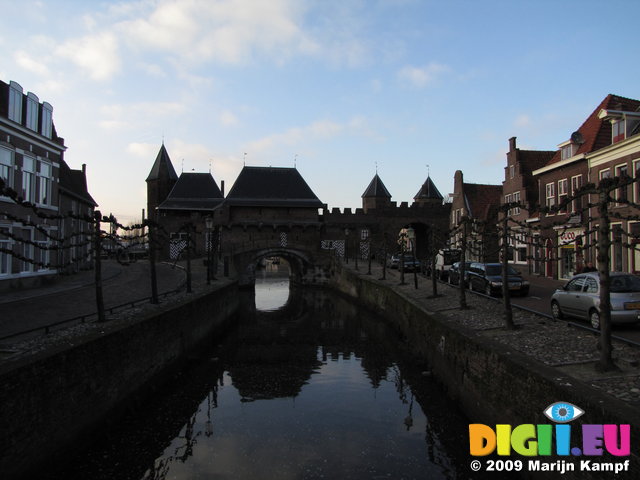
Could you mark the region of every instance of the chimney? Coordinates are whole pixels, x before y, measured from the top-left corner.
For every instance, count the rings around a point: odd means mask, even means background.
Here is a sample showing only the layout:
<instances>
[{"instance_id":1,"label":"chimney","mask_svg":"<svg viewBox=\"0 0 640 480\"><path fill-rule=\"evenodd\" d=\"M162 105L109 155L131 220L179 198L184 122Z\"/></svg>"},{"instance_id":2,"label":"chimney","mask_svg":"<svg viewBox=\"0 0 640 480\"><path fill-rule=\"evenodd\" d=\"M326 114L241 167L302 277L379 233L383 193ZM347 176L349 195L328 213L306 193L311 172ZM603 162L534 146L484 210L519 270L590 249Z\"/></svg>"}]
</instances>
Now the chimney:
<instances>
[{"instance_id":1,"label":"chimney","mask_svg":"<svg viewBox=\"0 0 640 480\"><path fill-rule=\"evenodd\" d=\"M516 138L518 137L511 137L509 140L509 147L511 152L516 150Z\"/></svg>"},{"instance_id":2,"label":"chimney","mask_svg":"<svg viewBox=\"0 0 640 480\"><path fill-rule=\"evenodd\" d=\"M225 194L225 181L223 180L221 180L221 191L223 198Z\"/></svg>"},{"instance_id":3,"label":"chimney","mask_svg":"<svg viewBox=\"0 0 640 480\"><path fill-rule=\"evenodd\" d=\"M86 164L82 164L82 169L83 175L87 176L86 175Z\"/></svg>"}]
</instances>

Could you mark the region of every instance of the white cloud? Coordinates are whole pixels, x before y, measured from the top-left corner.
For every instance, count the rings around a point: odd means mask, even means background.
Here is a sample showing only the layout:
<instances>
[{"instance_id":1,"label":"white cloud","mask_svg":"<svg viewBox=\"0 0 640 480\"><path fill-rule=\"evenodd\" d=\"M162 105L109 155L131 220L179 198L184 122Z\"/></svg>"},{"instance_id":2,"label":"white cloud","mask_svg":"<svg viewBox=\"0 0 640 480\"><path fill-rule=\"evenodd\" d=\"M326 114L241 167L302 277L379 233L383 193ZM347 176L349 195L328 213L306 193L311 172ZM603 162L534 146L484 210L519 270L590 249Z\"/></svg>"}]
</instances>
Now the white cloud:
<instances>
[{"instance_id":1,"label":"white cloud","mask_svg":"<svg viewBox=\"0 0 640 480\"><path fill-rule=\"evenodd\" d=\"M433 84L439 77L451 71L451 69L446 65L432 62L423 67L407 66L404 67L397 73L400 80L418 88L423 88Z\"/></svg>"},{"instance_id":2,"label":"white cloud","mask_svg":"<svg viewBox=\"0 0 640 480\"><path fill-rule=\"evenodd\" d=\"M514 123L515 127L527 127L531 125L531 120L529 116L525 114L521 114L519 115L518 115Z\"/></svg>"},{"instance_id":3,"label":"white cloud","mask_svg":"<svg viewBox=\"0 0 640 480\"><path fill-rule=\"evenodd\" d=\"M120 129L147 124L162 117L178 116L183 114L187 110L187 106L183 103L179 102L139 102L141 103L104 105L100 109L103 118L100 122L101 127L109 130Z\"/></svg>"},{"instance_id":4,"label":"white cloud","mask_svg":"<svg viewBox=\"0 0 640 480\"><path fill-rule=\"evenodd\" d=\"M376 135L368 128L366 120L362 117L355 117L345 123L338 123L328 120L319 120L306 126L289 128L285 132L273 134L254 141L248 144L247 150L252 153L260 153L268 151L281 146L305 145L311 142L319 140L327 140L345 134L357 135L375 137Z\"/></svg>"},{"instance_id":5,"label":"white cloud","mask_svg":"<svg viewBox=\"0 0 640 480\"><path fill-rule=\"evenodd\" d=\"M115 35L109 31L97 34L68 40L54 49L55 54L59 56L70 60L82 69L86 71L90 78L100 81L108 80L120 70L121 62L119 54L118 41Z\"/></svg>"},{"instance_id":6,"label":"white cloud","mask_svg":"<svg viewBox=\"0 0 640 480\"><path fill-rule=\"evenodd\" d=\"M17 64L21 67L30 72L37 74L41 76L49 76L49 70L41 59L35 59L30 56L26 51L21 50L15 53L14 58Z\"/></svg>"},{"instance_id":7,"label":"white cloud","mask_svg":"<svg viewBox=\"0 0 640 480\"><path fill-rule=\"evenodd\" d=\"M149 48L167 52L190 63L200 63L212 60L230 64L239 64L248 61L258 52L267 54L280 61L297 52L311 52L318 48L298 25L301 19L300 4L291 0L275 0L247 2L243 0L183 0L159 2L154 10L144 18L140 18L120 23L118 27L127 37L134 48Z\"/></svg>"},{"instance_id":8,"label":"white cloud","mask_svg":"<svg viewBox=\"0 0 640 480\"><path fill-rule=\"evenodd\" d=\"M239 122L237 116L232 112L228 111L224 111L220 113L219 117L219 121L222 125L227 126L234 126L238 124Z\"/></svg>"}]
</instances>

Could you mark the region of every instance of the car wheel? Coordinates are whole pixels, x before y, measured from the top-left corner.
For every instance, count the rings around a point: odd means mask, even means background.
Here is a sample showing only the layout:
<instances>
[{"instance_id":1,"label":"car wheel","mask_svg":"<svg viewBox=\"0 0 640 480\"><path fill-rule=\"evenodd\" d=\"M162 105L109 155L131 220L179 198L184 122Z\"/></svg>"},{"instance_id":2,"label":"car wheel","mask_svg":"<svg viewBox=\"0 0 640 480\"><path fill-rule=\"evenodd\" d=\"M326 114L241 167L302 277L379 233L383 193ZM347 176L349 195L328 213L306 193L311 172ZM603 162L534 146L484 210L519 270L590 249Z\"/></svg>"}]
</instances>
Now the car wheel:
<instances>
[{"instance_id":1,"label":"car wheel","mask_svg":"<svg viewBox=\"0 0 640 480\"><path fill-rule=\"evenodd\" d=\"M489 283L487 283L485 287L485 294L488 296L492 296L492 292L491 287Z\"/></svg>"},{"instance_id":2,"label":"car wheel","mask_svg":"<svg viewBox=\"0 0 640 480\"><path fill-rule=\"evenodd\" d=\"M556 319L562 319L564 318L564 314L563 314L557 301L553 301L551 304L551 309L553 318Z\"/></svg>"},{"instance_id":3,"label":"car wheel","mask_svg":"<svg viewBox=\"0 0 640 480\"><path fill-rule=\"evenodd\" d=\"M589 320L591 324L592 328L599 330L600 328L600 320L599 313L597 310L593 309L589 312Z\"/></svg>"}]
</instances>

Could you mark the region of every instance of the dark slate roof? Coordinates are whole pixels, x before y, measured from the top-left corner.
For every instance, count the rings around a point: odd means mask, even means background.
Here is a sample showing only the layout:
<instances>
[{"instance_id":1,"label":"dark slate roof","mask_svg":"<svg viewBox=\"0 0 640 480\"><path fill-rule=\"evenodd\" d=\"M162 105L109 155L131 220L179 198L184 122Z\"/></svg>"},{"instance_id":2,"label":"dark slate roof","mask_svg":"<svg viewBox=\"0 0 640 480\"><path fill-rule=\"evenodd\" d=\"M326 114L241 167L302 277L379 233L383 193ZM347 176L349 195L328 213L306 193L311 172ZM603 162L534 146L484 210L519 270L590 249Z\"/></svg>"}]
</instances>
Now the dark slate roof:
<instances>
[{"instance_id":1,"label":"dark slate roof","mask_svg":"<svg viewBox=\"0 0 640 480\"><path fill-rule=\"evenodd\" d=\"M224 202L232 206L259 206L308 207L322 208L323 204L313 192L298 171L294 168L272 167L250 167L244 166Z\"/></svg>"},{"instance_id":2,"label":"dark slate roof","mask_svg":"<svg viewBox=\"0 0 640 480\"><path fill-rule=\"evenodd\" d=\"M609 94L604 99L580 127L577 131L582 135L584 141L576 151L574 155L592 152L610 145L612 141L611 122L598 118L599 110L606 109L633 111L637 111L640 107L640 101L615 95ZM551 165L561 161L561 151L559 148L547 165Z\"/></svg>"},{"instance_id":3,"label":"dark slate roof","mask_svg":"<svg viewBox=\"0 0 640 480\"><path fill-rule=\"evenodd\" d=\"M518 150L518 160L520 164L520 169L522 173L530 173L546 165L556 153L556 151L545 151L523 150Z\"/></svg>"},{"instance_id":4,"label":"dark slate roof","mask_svg":"<svg viewBox=\"0 0 640 480\"><path fill-rule=\"evenodd\" d=\"M161 175L164 171L168 176L169 179L175 180L179 179L172 164L169 156L164 144L162 144L148 177L147 177L146 181L153 180L157 180Z\"/></svg>"},{"instance_id":5,"label":"dark slate roof","mask_svg":"<svg viewBox=\"0 0 640 480\"><path fill-rule=\"evenodd\" d=\"M158 209L169 210L208 210L214 208L222 203L223 199L221 191L210 173L182 173L165 201L159 205Z\"/></svg>"},{"instance_id":6,"label":"dark slate roof","mask_svg":"<svg viewBox=\"0 0 640 480\"><path fill-rule=\"evenodd\" d=\"M414 197L414 200L425 199L431 199L442 200L443 197L436 187L429 175L422 187Z\"/></svg>"},{"instance_id":7,"label":"dark slate roof","mask_svg":"<svg viewBox=\"0 0 640 480\"><path fill-rule=\"evenodd\" d=\"M63 159L60 163L59 180L59 188L62 192L75 199L86 203L94 207L98 205L89 193L87 188L86 175L83 170L74 170L70 168L66 162Z\"/></svg>"},{"instance_id":8,"label":"dark slate roof","mask_svg":"<svg viewBox=\"0 0 640 480\"><path fill-rule=\"evenodd\" d=\"M361 197L364 198L386 198L390 199L391 195L380 178L376 173L369 185Z\"/></svg>"}]
</instances>

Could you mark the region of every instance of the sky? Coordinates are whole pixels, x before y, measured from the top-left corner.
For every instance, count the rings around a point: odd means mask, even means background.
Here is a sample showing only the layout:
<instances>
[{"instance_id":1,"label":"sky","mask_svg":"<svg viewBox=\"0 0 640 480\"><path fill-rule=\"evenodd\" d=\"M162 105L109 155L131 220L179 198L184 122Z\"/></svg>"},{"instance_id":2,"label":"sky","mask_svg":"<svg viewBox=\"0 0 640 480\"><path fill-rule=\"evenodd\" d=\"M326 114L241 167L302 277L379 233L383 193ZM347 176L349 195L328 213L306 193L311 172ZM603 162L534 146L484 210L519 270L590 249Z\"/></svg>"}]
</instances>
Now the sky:
<instances>
[{"instance_id":1,"label":"sky","mask_svg":"<svg viewBox=\"0 0 640 480\"><path fill-rule=\"evenodd\" d=\"M0 80L16 82L52 105L55 128L67 146L65 161L76 170L86 163L89 189L103 213L112 213L124 224L139 221L146 204L146 179L163 141L177 172L211 172L218 184L224 179L227 193L243 166L296 167L319 198L331 208L360 207L362 194L377 171L396 202L411 202L429 174L443 196L452 192L454 172L462 169L466 183L502 184L509 138L515 136L520 149L553 150L569 138L608 93L640 100L640 45L635 34L640 5L637 0L185 0L102 1L87 0L0 0Z\"/></svg>"}]
</instances>

